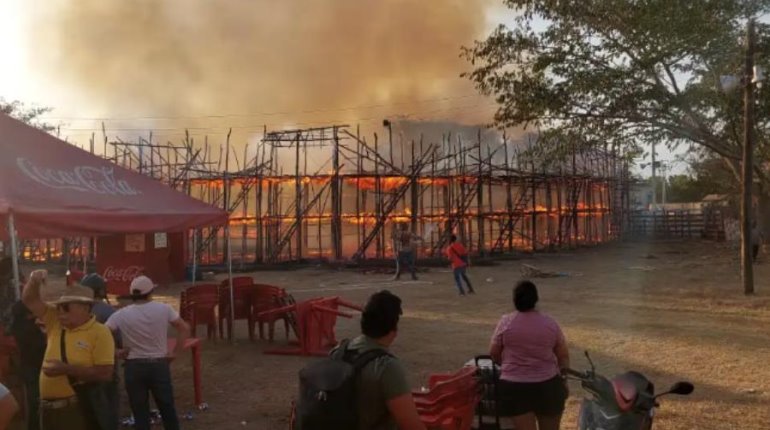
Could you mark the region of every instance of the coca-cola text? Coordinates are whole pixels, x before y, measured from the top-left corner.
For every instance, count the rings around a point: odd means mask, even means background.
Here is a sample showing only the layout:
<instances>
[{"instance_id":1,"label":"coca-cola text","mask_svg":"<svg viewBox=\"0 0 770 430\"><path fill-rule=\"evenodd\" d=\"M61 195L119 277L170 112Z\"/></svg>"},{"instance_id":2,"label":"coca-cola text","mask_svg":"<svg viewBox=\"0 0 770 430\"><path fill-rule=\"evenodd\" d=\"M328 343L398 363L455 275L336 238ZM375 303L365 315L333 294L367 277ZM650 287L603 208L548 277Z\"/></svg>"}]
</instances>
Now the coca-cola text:
<instances>
[{"instance_id":1,"label":"coca-cola text","mask_svg":"<svg viewBox=\"0 0 770 430\"><path fill-rule=\"evenodd\" d=\"M113 266L108 266L104 271L103 276L106 280L120 282L128 283L137 277L144 274L144 267L135 265L122 268L117 268Z\"/></svg>"},{"instance_id":2,"label":"coca-cola text","mask_svg":"<svg viewBox=\"0 0 770 430\"><path fill-rule=\"evenodd\" d=\"M131 196L143 193L132 187L127 181L115 178L113 167L102 167L80 166L75 167L71 170L64 170L41 167L20 156L17 160L17 165L24 174L35 181L50 188L61 189L71 189L84 192L90 192L101 194Z\"/></svg>"}]
</instances>

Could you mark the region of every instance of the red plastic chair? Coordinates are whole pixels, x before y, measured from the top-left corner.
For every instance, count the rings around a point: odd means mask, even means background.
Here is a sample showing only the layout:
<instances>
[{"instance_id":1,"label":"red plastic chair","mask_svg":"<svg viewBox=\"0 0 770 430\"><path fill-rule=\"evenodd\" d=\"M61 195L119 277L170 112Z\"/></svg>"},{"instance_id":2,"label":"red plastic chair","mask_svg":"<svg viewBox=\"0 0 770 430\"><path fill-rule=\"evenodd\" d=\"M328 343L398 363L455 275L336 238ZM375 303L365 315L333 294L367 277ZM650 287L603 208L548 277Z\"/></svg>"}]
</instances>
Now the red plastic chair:
<instances>
[{"instance_id":1,"label":"red plastic chair","mask_svg":"<svg viewBox=\"0 0 770 430\"><path fill-rule=\"evenodd\" d=\"M292 320L291 316L287 313L280 315L264 315L260 316L260 313L283 307L294 302L289 297L284 289L274 286L262 284L257 284L253 287L251 300L252 309L251 332L254 332L254 326L259 324L259 338L264 340L264 325L268 324L268 339L271 343L274 339L275 323L282 320L284 322L285 334L287 341L289 338L289 333Z\"/></svg>"},{"instance_id":2,"label":"red plastic chair","mask_svg":"<svg viewBox=\"0 0 770 430\"><path fill-rule=\"evenodd\" d=\"M436 402L438 398L446 394L472 386L477 385L475 377L478 368L472 366L465 366L454 373L448 374L433 374L429 376L428 385L428 391L413 391L413 396L418 407L427 407Z\"/></svg>"},{"instance_id":3,"label":"red plastic chair","mask_svg":"<svg viewBox=\"0 0 770 430\"><path fill-rule=\"evenodd\" d=\"M418 410L421 421L425 424L428 429L453 430L471 430L474 420L474 416L475 410L481 397L480 393L473 391L449 393L443 398L442 405L436 411L427 412Z\"/></svg>"},{"instance_id":4,"label":"red plastic chair","mask_svg":"<svg viewBox=\"0 0 770 430\"><path fill-rule=\"evenodd\" d=\"M473 423L475 410L481 398L477 381L475 377L476 367L466 367L453 374L443 374L431 375L429 382L430 389L426 392L418 392L412 393L422 422L430 429L453 430L470 430Z\"/></svg>"},{"instance_id":5,"label":"red plastic chair","mask_svg":"<svg viewBox=\"0 0 770 430\"><path fill-rule=\"evenodd\" d=\"M67 272L65 280L67 286L70 286L81 281L85 275L84 272L74 268L70 268Z\"/></svg>"},{"instance_id":6,"label":"red plastic chair","mask_svg":"<svg viewBox=\"0 0 770 430\"><path fill-rule=\"evenodd\" d=\"M231 296L229 280L225 280L220 284L219 307L219 327L220 337L223 337L224 321L227 325L227 335L228 339L232 339L233 335L233 320L247 320L248 326L249 339L254 340L254 335L253 326L251 322L253 318L252 313L252 293L254 289L253 279L249 277L237 277L233 279L233 288L232 297L234 301L233 312L231 312L230 305Z\"/></svg>"},{"instance_id":7,"label":"red plastic chair","mask_svg":"<svg viewBox=\"0 0 770 430\"><path fill-rule=\"evenodd\" d=\"M192 337L196 337L196 329L198 325L203 324L207 325L207 337L210 339L216 339L217 327L218 322L217 315L217 308L219 305L219 286L215 284L203 284L189 287L180 294L180 314L182 318L190 324Z\"/></svg>"}]
</instances>

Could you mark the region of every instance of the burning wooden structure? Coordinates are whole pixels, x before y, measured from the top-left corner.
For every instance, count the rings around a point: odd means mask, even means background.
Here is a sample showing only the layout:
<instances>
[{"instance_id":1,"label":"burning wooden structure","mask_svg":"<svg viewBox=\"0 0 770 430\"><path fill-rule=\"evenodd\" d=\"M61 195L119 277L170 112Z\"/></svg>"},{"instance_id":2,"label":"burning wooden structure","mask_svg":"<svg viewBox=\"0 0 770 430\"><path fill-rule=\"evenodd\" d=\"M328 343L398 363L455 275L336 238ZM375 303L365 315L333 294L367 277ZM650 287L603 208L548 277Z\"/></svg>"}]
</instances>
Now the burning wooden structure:
<instances>
[{"instance_id":1,"label":"burning wooden structure","mask_svg":"<svg viewBox=\"0 0 770 430\"><path fill-rule=\"evenodd\" d=\"M111 141L104 132L103 155L118 164L141 172L193 196L228 210L231 215L229 232L235 264L245 265L319 259L338 261L389 258L392 254L390 235L395 222L409 223L414 232L424 238L418 258L439 257L451 234L456 234L474 254L491 255L525 251L555 250L604 242L619 236L628 221L628 163L613 150L571 150L558 162L541 163L526 147L514 144L504 136L483 138L480 130L474 138L445 134L440 142L400 139L396 149L390 132L385 140L376 134L369 140L345 124L323 127L263 132L262 139L238 154L231 145L229 134L217 151L208 141L196 142L188 134L181 143L155 143L151 135L135 142ZM219 264L225 261L224 228L196 231L189 244L198 248L199 264ZM24 255L31 259L50 259L62 253L52 241L28 245ZM69 248L84 252L87 240Z\"/></svg>"}]
</instances>

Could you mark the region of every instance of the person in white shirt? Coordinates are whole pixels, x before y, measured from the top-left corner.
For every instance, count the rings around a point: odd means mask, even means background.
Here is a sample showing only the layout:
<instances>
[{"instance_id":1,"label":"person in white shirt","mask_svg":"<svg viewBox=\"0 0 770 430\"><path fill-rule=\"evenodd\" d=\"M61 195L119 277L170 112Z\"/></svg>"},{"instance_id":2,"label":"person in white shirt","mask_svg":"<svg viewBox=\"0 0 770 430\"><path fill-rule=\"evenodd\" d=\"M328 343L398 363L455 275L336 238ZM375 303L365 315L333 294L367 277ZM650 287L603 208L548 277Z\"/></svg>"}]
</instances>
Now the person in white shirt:
<instances>
[{"instance_id":1,"label":"person in white shirt","mask_svg":"<svg viewBox=\"0 0 770 430\"><path fill-rule=\"evenodd\" d=\"M150 416L149 393L151 393L160 412L165 430L179 430L179 422L174 403L173 390L170 371L170 360L184 348L184 343L190 333L189 327L172 307L163 303L152 301L151 294L155 287L151 279L145 276L139 276L132 281L130 288L132 304L112 314L105 324L110 329L121 333L124 348L128 349L128 355L125 363L124 381L137 430L150 430ZM177 341L175 351L168 351L167 341L169 324L175 328L177 333Z\"/></svg>"}]
</instances>

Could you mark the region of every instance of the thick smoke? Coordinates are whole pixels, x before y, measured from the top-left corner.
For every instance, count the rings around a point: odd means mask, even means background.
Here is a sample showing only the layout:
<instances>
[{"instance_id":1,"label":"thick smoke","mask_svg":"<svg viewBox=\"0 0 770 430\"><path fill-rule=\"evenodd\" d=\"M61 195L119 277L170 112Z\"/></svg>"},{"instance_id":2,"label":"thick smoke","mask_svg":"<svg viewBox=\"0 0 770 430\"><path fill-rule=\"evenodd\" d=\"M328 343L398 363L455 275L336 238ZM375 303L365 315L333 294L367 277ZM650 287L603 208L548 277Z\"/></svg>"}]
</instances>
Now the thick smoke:
<instances>
[{"instance_id":1,"label":"thick smoke","mask_svg":"<svg viewBox=\"0 0 770 430\"><path fill-rule=\"evenodd\" d=\"M243 142L248 134L261 131L262 127L310 126L344 121L381 128L382 117L403 114L412 119L431 119L488 122L492 111L490 102L475 95L471 84L457 76L469 67L459 56L461 46L470 44L485 33L488 0L137 0L48 0L35 17L32 41L35 47L35 66L49 70L59 84L75 87L107 117L129 117L126 121L109 122L107 128L156 128L160 135L180 134L180 128L191 127L213 135L232 125ZM71 128L94 127L93 123L70 121Z\"/></svg>"}]
</instances>

